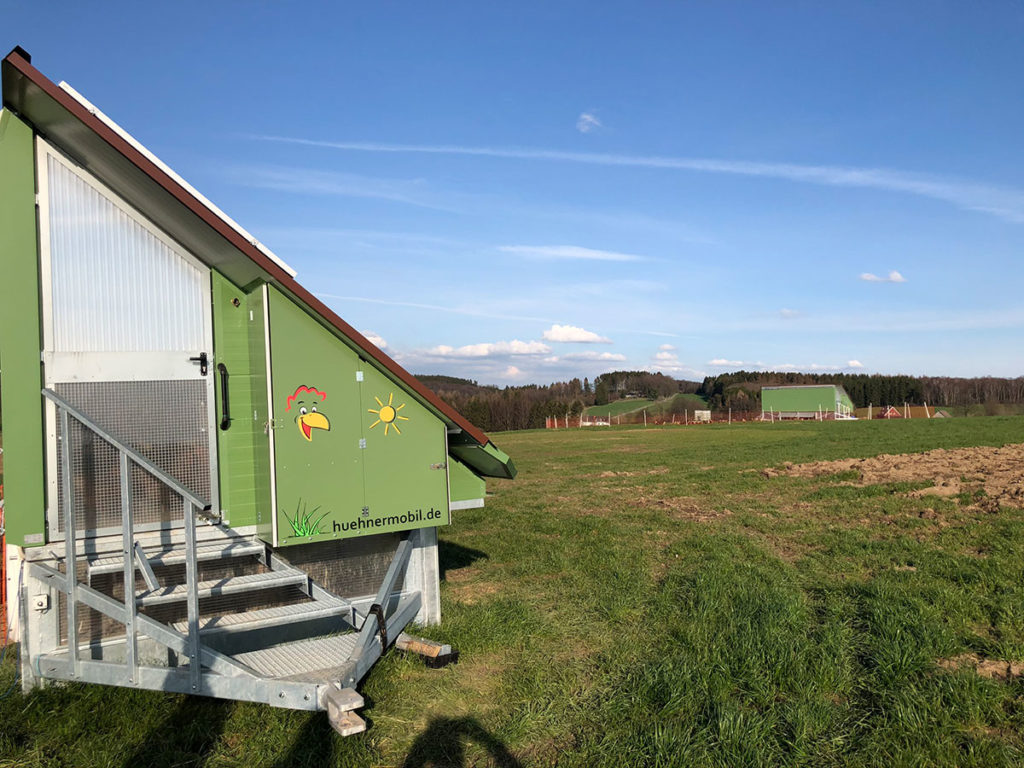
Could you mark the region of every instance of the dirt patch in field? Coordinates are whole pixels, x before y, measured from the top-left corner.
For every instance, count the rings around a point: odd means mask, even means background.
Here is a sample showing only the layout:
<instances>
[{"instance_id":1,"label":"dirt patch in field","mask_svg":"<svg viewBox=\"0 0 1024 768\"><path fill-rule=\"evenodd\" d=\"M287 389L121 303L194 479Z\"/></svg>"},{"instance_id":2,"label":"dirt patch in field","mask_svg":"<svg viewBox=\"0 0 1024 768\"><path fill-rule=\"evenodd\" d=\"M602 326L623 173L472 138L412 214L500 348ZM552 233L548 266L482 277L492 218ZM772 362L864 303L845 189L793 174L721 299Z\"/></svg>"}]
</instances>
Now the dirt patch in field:
<instances>
[{"instance_id":1,"label":"dirt patch in field","mask_svg":"<svg viewBox=\"0 0 1024 768\"><path fill-rule=\"evenodd\" d=\"M653 497L640 494L636 499L636 503L639 507L665 512L671 519L699 522L709 522L733 514L729 509L713 510L701 506L691 497Z\"/></svg>"},{"instance_id":2,"label":"dirt patch in field","mask_svg":"<svg viewBox=\"0 0 1024 768\"><path fill-rule=\"evenodd\" d=\"M781 467L762 470L763 476L815 477L846 472L857 472L856 485L873 485L903 482L932 482L930 487L912 492L911 496L957 497L965 493L981 508L993 511L1001 506L1024 508L1024 444L1011 444L1000 447L976 447L957 449L936 449L928 452L896 455L886 454L869 458L823 461L800 464L787 463Z\"/></svg>"},{"instance_id":3,"label":"dirt patch in field","mask_svg":"<svg viewBox=\"0 0 1024 768\"><path fill-rule=\"evenodd\" d=\"M619 477L630 477L642 475L661 475L666 474L670 471L668 467L658 467L644 471L612 471L608 470L600 472L597 476L602 478Z\"/></svg>"},{"instance_id":4,"label":"dirt patch in field","mask_svg":"<svg viewBox=\"0 0 1024 768\"><path fill-rule=\"evenodd\" d=\"M449 585L449 593L464 604L473 605L482 599L499 591L500 585L481 579L479 569L472 567L468 567L446 572L445 580Z\"/></svg>"},{"instance_id":5,"label":"dirt patch in field","mask_svg":"<svg viewBox=\"0 0 1024 768\"><path fill-rule=\"evenodd\" d=\"M980 654L965 653L952 657L938 660L937 665L941 670L952 671L967 669L972 670L982 677L1003 681L1010 681L1024 676L1024 663L983 658Z\"/></svg>"}]
</instances>

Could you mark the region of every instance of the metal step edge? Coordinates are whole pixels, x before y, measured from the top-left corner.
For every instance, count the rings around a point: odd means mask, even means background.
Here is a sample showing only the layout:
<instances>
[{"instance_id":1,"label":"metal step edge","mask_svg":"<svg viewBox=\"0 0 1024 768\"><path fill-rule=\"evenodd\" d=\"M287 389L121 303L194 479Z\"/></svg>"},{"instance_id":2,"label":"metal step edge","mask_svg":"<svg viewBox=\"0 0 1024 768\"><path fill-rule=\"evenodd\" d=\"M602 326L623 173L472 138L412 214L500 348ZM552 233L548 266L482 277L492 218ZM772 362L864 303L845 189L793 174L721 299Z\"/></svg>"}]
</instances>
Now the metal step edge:
<instances>
[{"instance_id":1,"label":"metal step edge","mask_svg":"<svg viewBox=\"0 0 1024 768\"><path fill-rule=\"evenodd\" d=\"M200 599L216 596L241 593L297 584L307 583L309 578L306 573L294 569L287 571L271 571L266 573L232 577L198 583L198 595ZM136 604L141 607L186 600L188 594L187 585L179 584L172 587L164 587L157 590L140 592L136 596Z\"/></svg>"},{"instance_id":2,"label":"metal step edge","mask_svg":"<svg viewBox=\"0 0 1024 768\"><path fill-rule=\"evenodd\" d=\"M78 558L96 558L120 556L123 546L123 538L121 532L89 538L77 537ZM253 534L247 531L243 533L236 529L220 525L208 525L197 521L196 538L198 546L206 546L227 543L253 541ZM182 528L173 528L153 531L136 531L135 539L145 550L184 547L184 534ZM42 559L63 558L65 541L57 538L46 547L26 549L27 556L32 555L29 559Z\"/></svg>"},{"instance_id":3,"label":"metal step edge","mask_svg":"<svg viewBox=\"0 0 1024 768\"><path fill-rule=\"evenodd\" d=\"M232 614L226 614L200 618L200 635L206 635L247 631L289 623L329 617L349 613L352 607L342 601L315 600L313 601ZM173 628L185 634L188 630L187 620L170 624ZM223 623L212 624L215 620Z\"/></svg>"},{"instance_id":4,"label":"metal step edge","mask_svg":"<svg viewBox=\"0 0 1024 768\"><path fill-rule=\"evenodd\" d=\"M234 660L251 668L260 676L273 679L294 679L297 675L308 679L308 675L324 670L336 669L347 661L355 647L359 634L354 631L341 634L322 636L280 644L263 649L232 655ZM332 681L328 675L321 681L326 683Z\"/></svg>"},{"instance_id":5,"label":"metal step edge","mask_svg":"<svg viewBox=\"0 0 1024 768\"><path fill-rule=\"evenodd\" d=\"M257 555L265 552L265 545L261 542L230 542L222 544L196 547L197 560L201 561ZM183 548L166 549L153 553L146 552L151 566L162 566L182 564L186 561L186 554ZM111 557L105 557L87 561L90 574L119 573L123 571L123 557L118 555Z\"/></svg>"}]
</instances>

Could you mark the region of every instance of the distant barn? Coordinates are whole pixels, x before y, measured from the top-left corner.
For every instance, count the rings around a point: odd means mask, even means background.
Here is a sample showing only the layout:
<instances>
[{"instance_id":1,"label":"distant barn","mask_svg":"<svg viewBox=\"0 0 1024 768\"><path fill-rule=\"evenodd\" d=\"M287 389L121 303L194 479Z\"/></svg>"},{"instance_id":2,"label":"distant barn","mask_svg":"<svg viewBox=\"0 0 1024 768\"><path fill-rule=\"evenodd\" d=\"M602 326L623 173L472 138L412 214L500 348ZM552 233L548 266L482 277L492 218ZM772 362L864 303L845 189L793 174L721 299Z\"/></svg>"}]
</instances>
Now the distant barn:
<instances>
[{"instance_id":1,"label":"distant barn","mask_svg":"<svg viewBox=\"0 0 1024 768\"><path fill-rule=\"evenodd\" d=\"M854 403L841 385L803 385L795 386L761 387L762 413L765 418L800 419L853 419Z\"/></svg>"}]
</instances>

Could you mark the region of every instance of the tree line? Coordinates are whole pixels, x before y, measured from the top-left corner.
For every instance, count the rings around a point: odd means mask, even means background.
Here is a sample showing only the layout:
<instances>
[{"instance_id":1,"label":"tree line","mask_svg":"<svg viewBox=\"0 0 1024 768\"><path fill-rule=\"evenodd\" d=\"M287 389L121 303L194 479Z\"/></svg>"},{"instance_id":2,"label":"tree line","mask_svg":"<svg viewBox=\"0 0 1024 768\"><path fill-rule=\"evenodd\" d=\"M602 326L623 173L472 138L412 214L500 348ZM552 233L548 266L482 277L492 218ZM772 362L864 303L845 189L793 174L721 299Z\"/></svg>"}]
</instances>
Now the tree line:
<instances>
[{"instance_id":1,"label":"tree line","mask_svg":"<svg viewBox=\"0 0 1024 768\"><path fill-rule=\"evenodd\" d=\"M547 417L578 416L587 406L608 404L622 398L664 399L679 393L696 394L706 399L710 409L717 410L732 408L734 412L761 411L761 386L835 384L843 386L857 407L927 403L939 407L1024 403L1024 377L1010 378L982 377L978 378L891 376L875 374L774 372L770 371L740 371L708 377L701 382L680 380L664 374L644 371L614 371L599 375L592 381L576 378L544 385L495 387L456 377L425 375L419 379L484 432L543 428Z\"/></svg>"},{"instance_id":2,"label":"tree line","mask_svg":"<svg viewBox=\"0 0 1024 768\"><path fill-rule=\"evenodd\" d=\"M696 392L705 397L712 409L731 408L735 411L759 411L761 407L760 389L764 386L831 384L843 386L856 407L914 404L926 404L942 407L951 407L998 403L1013 404L1024 403L1024 377L1010 378L985 377L973 378L938 377L916 377L905 375L860 374L838 373L831 374L763 371L739 371L705 378Z\"/></svg>"}]
</instances>

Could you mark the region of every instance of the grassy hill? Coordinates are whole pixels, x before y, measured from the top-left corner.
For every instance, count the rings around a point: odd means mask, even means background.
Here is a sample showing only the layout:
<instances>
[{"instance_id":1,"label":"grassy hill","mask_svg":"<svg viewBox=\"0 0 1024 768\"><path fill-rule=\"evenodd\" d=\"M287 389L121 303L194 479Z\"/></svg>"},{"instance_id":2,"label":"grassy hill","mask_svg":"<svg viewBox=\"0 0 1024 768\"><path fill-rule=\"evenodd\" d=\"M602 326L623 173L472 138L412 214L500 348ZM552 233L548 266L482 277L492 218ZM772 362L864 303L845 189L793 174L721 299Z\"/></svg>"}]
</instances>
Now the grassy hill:
<instances>
[{"instance_id":1,"label":"grassy hill","mask_svg":"<svg viewBox=\"0 0 1024 768\"><path fill-rule=\"evenodd\" d=\"M585 411L587 415L596 416L605 416L610 413L613 418L617 416L644 409L653 405L656 401L644 399L621 399L605 405L594 406L588 407Z\"/></svg>"},{"instance_id":2,"label":"grassy hill","mask_svg":"<svg viewBox=\"0 0 1024 768\"><path fill-rule=\"evenodd\" d=\"M673 413L678 414L681 422L685 410L705 409L707 407L705 399L697 395L691 394L678 394L672 397L659 400L637 399L628 399L618 400L607 405L587 407L586 412L587 416L603 417L610 413L612 418L629 416L641 419L643 410L647 411L648 419L670 419ZM622 423L628 421L623 417Z\"/></svg>"}]
</instances>

